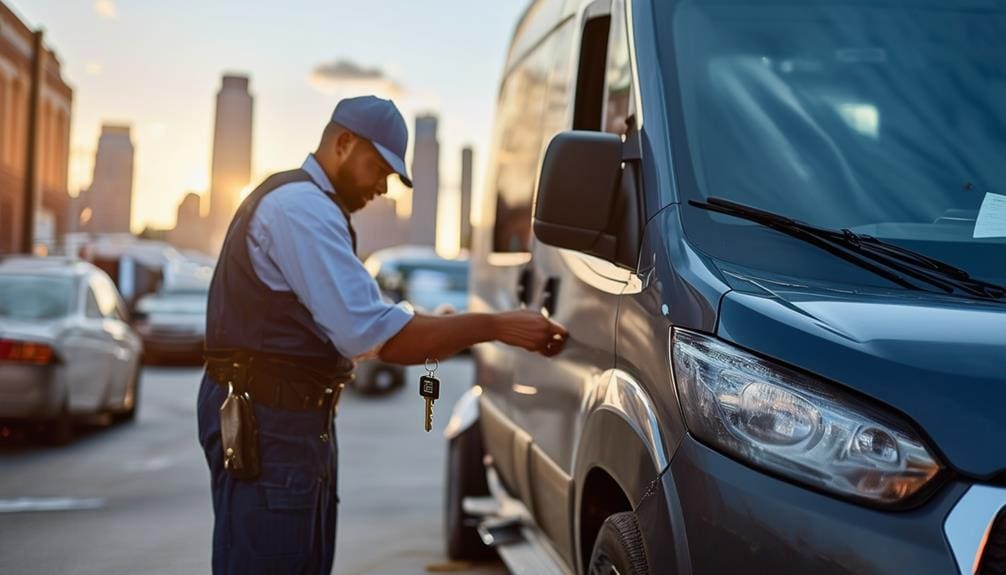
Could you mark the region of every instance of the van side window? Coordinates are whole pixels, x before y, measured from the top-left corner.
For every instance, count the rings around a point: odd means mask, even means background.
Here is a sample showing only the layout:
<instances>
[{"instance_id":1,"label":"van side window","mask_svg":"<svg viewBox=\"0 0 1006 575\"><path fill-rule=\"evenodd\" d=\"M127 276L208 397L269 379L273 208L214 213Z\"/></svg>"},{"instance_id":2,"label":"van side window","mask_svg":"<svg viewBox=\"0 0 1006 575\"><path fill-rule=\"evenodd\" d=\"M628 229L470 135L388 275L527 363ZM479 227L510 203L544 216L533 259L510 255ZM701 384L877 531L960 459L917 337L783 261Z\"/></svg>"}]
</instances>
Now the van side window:
<instances>
[{"instance_id":1,"label":"van side window","mask_svg":"<svg viewBox=\"0 0 1006 575\"><path fill-rule=\"evenodd\" d=\"M621 0L617 0L612 4L606 71L603 131L620 135L626 134L628 127L625 120L633 114L632 77L624 4Z\"/></svg>"},{"instance_id":2,"label":"van side window","mask_svg":"<svg viewBox=\"0 0 1006 575\"><path fill-rule=\"evenodd\" d=\"M606 78L606 58L611 17L607 15L591 18L584 25L581 43L576 85L576 95L574 109L573 130L600 131L604 106L604 86Z\"/></svg>"},{"instance_id":3,"label":"van side window","mask_svg":"<svg viewBox=\"0 0 1006 575\"><path fill-rule=\"evenodd\" d=\"M564 24L553 32L555 47L552 60L547 101L542 121L542 128L543 136L539 162L544 158L544 154L549 143L555 135L569 129L570 115L570 102L575 80L572 62L573 50L575 46L574 37L576 19L571 18Z\"/></svg>"},{"instance_id":4,"label":"van side window","mask_svg":"<svg viewBox=\"0 0 1006 575\"><path fill-rule=\"evenodd\" d=\"M496 177L495 182L497 194L493 247L493 252L528 252L530 248L532 202L542 138L542 121L548 93L548 78L554 45L554 34L544 41L510 72L503 85L500 99Z\"/></svg>"},{"instance_id":5,"label":"van side window","mask_svg":"<svg viewBox=\"0 0 1006 575\"><path fill-rule=\"evenodd\" d=\"M613 0L610 14L592 18L584 24L578 69L574 121L574 130L602 131L622 135L627 132L626 119L633 114L632 77L624 0Z\"/></svg>"}]
</instances>

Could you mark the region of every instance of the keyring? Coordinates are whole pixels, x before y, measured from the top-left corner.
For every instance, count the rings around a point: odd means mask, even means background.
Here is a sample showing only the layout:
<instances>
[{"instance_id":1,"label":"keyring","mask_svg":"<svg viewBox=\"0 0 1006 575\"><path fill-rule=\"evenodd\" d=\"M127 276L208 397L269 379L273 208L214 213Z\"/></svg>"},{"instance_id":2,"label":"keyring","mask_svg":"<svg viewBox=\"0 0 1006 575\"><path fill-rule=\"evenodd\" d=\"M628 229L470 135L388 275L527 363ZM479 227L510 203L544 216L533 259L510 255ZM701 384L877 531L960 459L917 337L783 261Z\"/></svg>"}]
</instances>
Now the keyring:
<instances>
[{"instance_id":1,"label":"keyring","mask_svg":"<svg viewBox=\"0 0 1006 575\"><path fill-rule=\"evenodd\" d=\"M439 365L439 361L435 358L434 359L434 368L431 369L429 366L429 358L425 358L427 359L424 362L424 366L427 371L431 373L433 373L438 369Z\"/></svg>"}]
</instances>

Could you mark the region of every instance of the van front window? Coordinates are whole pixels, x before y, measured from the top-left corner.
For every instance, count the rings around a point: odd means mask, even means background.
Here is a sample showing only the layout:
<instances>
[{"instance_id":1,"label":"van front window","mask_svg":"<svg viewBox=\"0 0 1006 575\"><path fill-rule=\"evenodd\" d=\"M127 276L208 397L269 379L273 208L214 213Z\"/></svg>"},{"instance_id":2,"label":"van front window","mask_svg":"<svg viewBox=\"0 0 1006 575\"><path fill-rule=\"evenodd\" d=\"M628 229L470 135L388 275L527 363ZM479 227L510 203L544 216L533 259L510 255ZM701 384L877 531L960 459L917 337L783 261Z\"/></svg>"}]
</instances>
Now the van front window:
<instances>
[{"instance_id":1,"label":"van front window","mask_svg":"<svg viewBox=\"0 0 1006 575\"><path fill-rule=\"evenodd\" d=\"M886 240L952 263L985 280L1006 284L1006 206L997 218L992 206L1006 203L1006 2L999 0L924 0L861 2L809 2L691 0L655 5L660 55L671 106L679 106L671 116L677 143L675 158L683 201L720 197L827 228L846 229ZM850 280L841 262L819 263L830 256L748 221L684 206L686 233L699 248L718 258L787 273L813 268L829 277Z\"/></svg>"}]
</instances>

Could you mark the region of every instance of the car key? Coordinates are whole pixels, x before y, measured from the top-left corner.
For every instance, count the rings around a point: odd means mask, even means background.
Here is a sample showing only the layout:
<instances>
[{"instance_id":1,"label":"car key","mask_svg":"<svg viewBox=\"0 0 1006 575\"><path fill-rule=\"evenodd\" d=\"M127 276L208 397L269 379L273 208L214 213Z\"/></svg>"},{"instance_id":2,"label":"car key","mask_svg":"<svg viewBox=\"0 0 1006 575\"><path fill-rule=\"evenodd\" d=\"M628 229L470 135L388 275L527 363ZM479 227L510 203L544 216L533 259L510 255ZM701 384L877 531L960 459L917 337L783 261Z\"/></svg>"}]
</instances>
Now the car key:
<instances>
[{"instance_id":1,"label":"car key","mask_svg":"<svg viewBox=\"0 0 1006 575\"><path fill-rule=\"evenodd\" d=\"M434 366L431 370L429 366L429 360L426 360L425 367L428 373L420 378L420 396L425 399L425 410L424 427L427 432L430 432L432 428L432 420L434 403L439 397L440 382L434 375L439 364L437 360L434 360Z\"/></svg>"}]
</instances>

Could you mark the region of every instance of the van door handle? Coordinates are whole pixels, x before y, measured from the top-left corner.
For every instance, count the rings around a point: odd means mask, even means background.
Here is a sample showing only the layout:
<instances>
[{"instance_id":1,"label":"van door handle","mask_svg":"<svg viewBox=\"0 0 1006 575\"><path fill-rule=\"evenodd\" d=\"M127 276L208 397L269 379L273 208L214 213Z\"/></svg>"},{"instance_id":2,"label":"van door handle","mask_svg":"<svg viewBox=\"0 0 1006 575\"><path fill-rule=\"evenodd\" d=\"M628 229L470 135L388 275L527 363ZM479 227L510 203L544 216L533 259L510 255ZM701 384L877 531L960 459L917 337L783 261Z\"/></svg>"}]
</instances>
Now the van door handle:
<instances>
[{"instance_id":1,"label":"van door handle","mask_svg":"<svg viewBox=\"0 0 1006 575\"><path fill-rule=\"evenodd\" d=\"M533 269L529 266L522 270L518 278L517 288L516 290L517 300L521 307L527 307L531 300L531 288L533 281Z\"/></svg>"},{"instance_id":2,"label":"van door handle","mask_svg":"<svg viewBox=\"0 0 1006 575\"><path fill-rule=\"evenodd\" d=\"M558 277L549 277L545 283L542 294L542 309L546 310L549 316L554 315L556 310L559 286L560 281Z\"/></svg>"}]
</instances>

